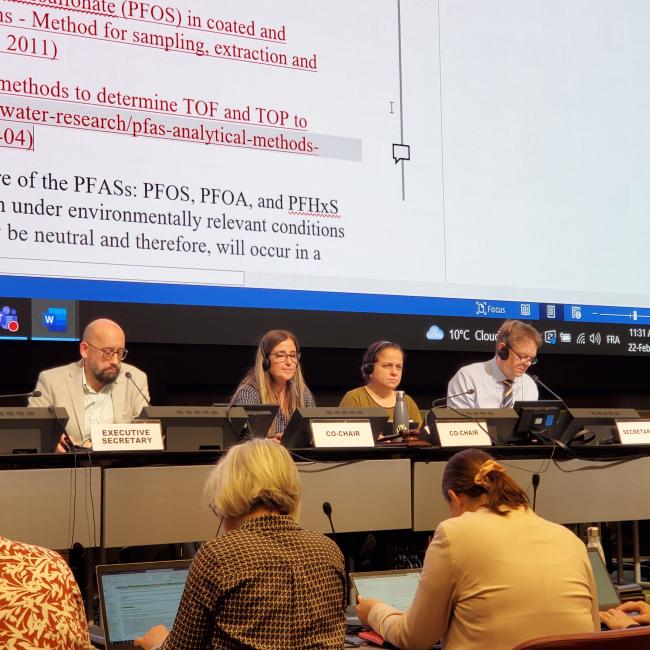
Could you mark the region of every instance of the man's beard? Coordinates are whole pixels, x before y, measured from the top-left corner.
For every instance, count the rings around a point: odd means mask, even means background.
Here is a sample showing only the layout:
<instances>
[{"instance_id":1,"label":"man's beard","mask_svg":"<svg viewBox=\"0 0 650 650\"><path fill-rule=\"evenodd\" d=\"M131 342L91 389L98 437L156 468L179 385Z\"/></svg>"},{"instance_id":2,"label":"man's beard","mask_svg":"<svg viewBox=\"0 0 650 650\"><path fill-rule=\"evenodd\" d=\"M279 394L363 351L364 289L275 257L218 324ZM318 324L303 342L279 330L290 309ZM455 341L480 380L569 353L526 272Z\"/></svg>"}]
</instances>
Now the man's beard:
<instances>
[{"instance_id":1,"label":"man's beard","mask_svg":"<svg viewBox=\"0 0 650 650\"><path fill-rule=\"evenodd\" d=\"M107 370L103 372L93 372L93 374L98 381L105 385L111 384L115 382L119 373L119 371L114 374L110 374Z\"/></svg>"}]
</instances>

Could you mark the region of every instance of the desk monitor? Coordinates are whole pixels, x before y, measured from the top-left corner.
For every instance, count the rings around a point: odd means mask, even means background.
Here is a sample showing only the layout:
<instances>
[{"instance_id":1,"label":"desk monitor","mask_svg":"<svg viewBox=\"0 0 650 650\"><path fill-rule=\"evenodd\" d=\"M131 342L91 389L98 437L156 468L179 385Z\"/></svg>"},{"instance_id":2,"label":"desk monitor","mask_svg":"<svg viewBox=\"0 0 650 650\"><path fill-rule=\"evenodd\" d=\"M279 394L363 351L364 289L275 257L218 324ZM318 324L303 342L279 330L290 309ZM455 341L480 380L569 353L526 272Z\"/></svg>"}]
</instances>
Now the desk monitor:
<instances>
[{"instance_id":1,"label":"desk monitor","mask_svg":"<svg viewBox=\"0 0 650 650\"><path fill-rule=\"evenodd\" d=\"M286 428L282 438L283 445L290 449L305 449L313 446L313 439L311 427L311 420L339 422L347 422L370 421L373 437L376 441L382 431L388 418L386 409L380 407L372 408L309 407L299 407L294 413Z\"/></svg>"},{"instance_id":2,"label":"desk monitor","mask_svg":"<svg viewBox=\"0 0 650 650\"><path fill-rule=\"evenodd\" d=\"M13 407L0 409L0 454L35 453L51 453L55 451L57 443L69 418L66 409L62 407L49 408L45 407L35 407L17 408Z\"/></svg>"},{"instance_id":3,"label":"desk monitor","mask_svg":"<svg viewBox=\"0 0 650 650\"><path fill-rule=\"evenodd\" d=\"M249 437L264 438L268 437L271 428L279 409L279 405L275 404L256 404L252 405L238 405L245 410L247 417L247 423L243 432L244 437ZM228 404L215 403L213 406L227 408Z\"/></svg>"},{"instance_id":4,"label":"desk monitor","mask_svg":"<svg viewBox=\"0 0 650 650\"><path fill-rule=\"evenodd\" d=\"M540 434L552 438L559 438L563 430L565 422L564 414L566 406L562 400L539 400L537 401L523 401L515 403L514 408L519 417L514 434L515 440L524 443L529 441L529 434Z\"/></svg>"},{"instance_id":5,"label":"desk monitor","mask_svg":"<svg viewBox=\"0 0 650 650\"><path fill-rule=\"evenodd\" d=\"M566 425L560 439L568 445L580 434L591 437L595 435L596 443L610 442L615 443L619 441L616 432L616 420L637 420L641 417L636 409L628 408L617 409L601 408L567 408Z\"/></svg>"},{"instance_id":6,"label":"desk monitor","mask_svg":"<svg viewBox=\"0 0 650 650\"><path fill-rule=\"evenodd\" d=\"M160 420L165 438L165 450L170 451L223 450L237 443L248 420L245 410L239 406L212 406L208 407L198 406L146 406L142 411L138 419L153 420Z\"/></svg>"},{"instance_id":7,"label":"desk monitor","mask_svg":"<svg viewBox=\"0 0 650 650\"><path fill-rule=\"evenodd\" d=\"M437 430L435 424L437 420L452 422L470 422L485 421L487 426L487 432L494 444L501 445L510 444L513 440L512 434L519 417L513 408L482 409L458 409L447 407L435 407L428 412L427 419L427 425L432 437L433 444L439 444Z\"/></svg>"}]
</instances>

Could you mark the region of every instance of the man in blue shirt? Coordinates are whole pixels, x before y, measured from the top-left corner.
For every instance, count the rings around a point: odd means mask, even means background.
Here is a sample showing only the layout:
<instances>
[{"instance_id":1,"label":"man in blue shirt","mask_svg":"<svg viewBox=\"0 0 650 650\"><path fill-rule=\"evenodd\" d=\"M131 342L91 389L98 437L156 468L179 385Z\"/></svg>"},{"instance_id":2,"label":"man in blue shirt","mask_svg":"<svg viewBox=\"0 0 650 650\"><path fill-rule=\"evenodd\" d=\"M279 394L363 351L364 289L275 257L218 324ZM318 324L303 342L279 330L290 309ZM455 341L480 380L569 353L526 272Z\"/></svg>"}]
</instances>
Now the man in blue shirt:
<instances>
[{"instance_id":1,"label":"man in blue shirt","mask_svg":"<svg viewBox=\"0 0 650 650\"><path fill-rule=\"evenodd\" d=\"M542 343L542 339L538 331L532 326L517 320L507 320L500 326L496 339L496 352L494 357L488 361L475 363L462 367L449 382L447 394L459 396L448 398L448 405L455 408L511 408L517 401L532 401L538 399L538 390L534 381L526 374L531 365L536 363L538 350ZM461 394L473 389L473 394Z\"/></svg>"}]
</instances>

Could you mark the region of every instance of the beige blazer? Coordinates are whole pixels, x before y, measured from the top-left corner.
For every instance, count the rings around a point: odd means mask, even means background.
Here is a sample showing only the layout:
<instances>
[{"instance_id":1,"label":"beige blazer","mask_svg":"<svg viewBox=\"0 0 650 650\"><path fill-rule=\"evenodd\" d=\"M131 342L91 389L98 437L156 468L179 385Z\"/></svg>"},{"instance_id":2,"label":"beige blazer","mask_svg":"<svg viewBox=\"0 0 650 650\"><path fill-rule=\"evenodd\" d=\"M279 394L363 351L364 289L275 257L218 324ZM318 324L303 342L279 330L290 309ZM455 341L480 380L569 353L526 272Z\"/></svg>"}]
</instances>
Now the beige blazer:
<instances>
[{"instance_id":1,"label":"beige blazer","mask_svg":"<svg viewBox=\"0 0 650 650\"><path fill-rule=\"evenodd\" d=\"M401 613L382 602L373 606L369 617L372 627L399 648L425 650L442 638L444 650L509 650L518 643L540 636L596 631L600 629L595 584L585 545L568 529L540 518L532 510L514 509L505 518L483 508L441 522L427 551L421 577L413 603L406 613Z\"/></svg>"},{"instance_id":2,"label":"beige blazer","mask_svg":"<svg viewBox=\"0 0 650 650\"><path fill-rule=\"evenodd\" d=\"M83 366L81 361L43 371L39 375L35 389L41 392L40 397L30 397L28 404L33 407L43 407L54 406L66 408L69 418L66 430L73 443L80 445L83 439L82 432L85 423L82 381ZM134 381L149 400L149 394L146 374L132 365L122 363L120 372L111 390L114 419L117 422L129 421L138 416L147 403L137 389L133 382L124 376L126 372L131 372Z\"/></svg>"}]
</instances>

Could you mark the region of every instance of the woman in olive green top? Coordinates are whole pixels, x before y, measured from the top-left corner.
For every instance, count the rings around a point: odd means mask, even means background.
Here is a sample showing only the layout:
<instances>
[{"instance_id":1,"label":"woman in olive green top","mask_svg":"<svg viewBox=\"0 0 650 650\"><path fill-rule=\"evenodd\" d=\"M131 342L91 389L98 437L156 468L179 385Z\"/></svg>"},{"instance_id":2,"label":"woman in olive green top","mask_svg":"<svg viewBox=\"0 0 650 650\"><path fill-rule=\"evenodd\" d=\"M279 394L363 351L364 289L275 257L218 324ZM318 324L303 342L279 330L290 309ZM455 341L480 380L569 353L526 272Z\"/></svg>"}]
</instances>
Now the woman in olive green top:
<instances>
[{"instance_id":1,"label":"woman in olive green top","mask_svg":"<svg viewBox=\"0 0 650 650\"><path fill-rule=\"evenodd\" d=\"M389 419L393 419L393 411L396 401L396 390L401 381L404 361L404 352L399 344L388 341L377 341L367 349L362 359L361 372L366 384L346 393L340 403L340 407L357 407L361 408L382 407L386 409ZM422 418L417 405L410 396L404 395L409 415L409 420L416 423L419 428L422 424Z\"/></svg>"}]
</instances>

